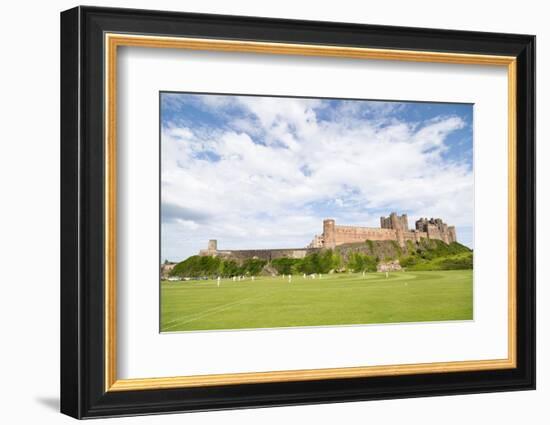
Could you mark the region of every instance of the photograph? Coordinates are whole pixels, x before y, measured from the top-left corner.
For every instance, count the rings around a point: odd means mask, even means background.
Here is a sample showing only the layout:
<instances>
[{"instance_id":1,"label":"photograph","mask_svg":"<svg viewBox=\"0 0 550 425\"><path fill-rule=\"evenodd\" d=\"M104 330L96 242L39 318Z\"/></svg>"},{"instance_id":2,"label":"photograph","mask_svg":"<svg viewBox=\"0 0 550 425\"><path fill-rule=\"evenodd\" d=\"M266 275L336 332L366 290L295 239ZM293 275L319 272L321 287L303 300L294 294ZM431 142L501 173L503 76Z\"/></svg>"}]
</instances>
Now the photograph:
<instances>
[{"instance_id":1,"label":"photograph","mask_svg":"<svg viewBox=\"0 0 550 425\"><path fill-rule=\"evenodd\" d=\"M160 179L160 332L231 330L459 321L473 321L474 213L474 175L473 104L400 100L352 99L163 91L159 93Z\"/></svg>"},{"instance_id":2,"label":"photograph","mask_svg":"<svg viewBox=\"0 0 550 425\"><path fill-rule=\"evenodd\" d=\"M499 8L499 20L490 19L494 11L465 8L430 18L426 8L390 7L387 14L337 5L328 13L290 1L286 8L259 16L251 8L204 7L203 2L185 10L157 10L96 6L66 6L53 26L45 13L35 14L52 28L39 31L53 48L34 49L34 55L15 55L31 70L39 58L59 58L58 67L43 67L49 78L27 79L41 102L51 104L58 86L60 107L37 114L41 134L35 156L24 142L4 145L23 149L20 155L5 155L15 165L18 158L46 164L58 183L60 202L55 202L61 262L40 254L37 259L59 268L60 291L43 290L33 304L57 312L50 336L42 329L37 335L59 343L42 364L49 377L32 370L42 404L52 404L40 388L54 381L60 413L79 419L150 415L214 411L254 408L235 417L239 423L276 406L303 410L310 421L321 404L337 403L348 411L354 402L367 401L376 418L389 423L427 417L420 397L430 397L436 419L452 410L460 424L471 420L466 413L485 411L516 422L540 415L541 390L520 396L529 403L504 402L505 392L535 390L537 378L537 315L545 309L537 308L537 204L536 85L536 32L548 32L541 14L527 8ZM28 174L37 164L10 172L11 181L27 173L28 189L16 183L8 186L35 206L15 209L35 216L41 197L57 198L36 187L48 173ZM20 233L30 225L52 231L41 214L11 228L19 245L29 243ZM51 150L42 134L54 124L61 146ZM14 114L22 123L8 140L16 141L29 114ZM19 85L13 83L15 106L26 102ZM26 267L9 261L14 283ZM328 422L351 416L339 408ZM399 399L415 400L410 408L399 410ZM7 296L15 308L26 296ZM33 238L51 247L53 236ZM24 396L14 411L28 411ZM178 415L165 415L164 421L179 421ZM455 406L440 405L452 395ZM10 285L26 292L29 285ZM9 326L17 335L23 326ZM8 310L7 317L24 317ZM18 255L23 263L34 257Z\"/></svg>"}]
</instances>

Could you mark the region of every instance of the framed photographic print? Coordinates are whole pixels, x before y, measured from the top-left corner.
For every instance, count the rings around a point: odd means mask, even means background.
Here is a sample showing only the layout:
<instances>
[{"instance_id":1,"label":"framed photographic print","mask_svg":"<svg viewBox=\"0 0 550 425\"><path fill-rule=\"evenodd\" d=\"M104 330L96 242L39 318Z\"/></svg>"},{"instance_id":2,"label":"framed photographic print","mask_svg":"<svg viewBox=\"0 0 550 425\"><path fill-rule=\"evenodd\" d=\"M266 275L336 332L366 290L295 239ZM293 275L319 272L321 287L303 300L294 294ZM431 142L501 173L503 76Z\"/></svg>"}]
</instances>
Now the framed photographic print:
<instances>
[{"instance_id":1,"label":"framed photographic print","mask_svg":"<svg viewBox=\"0 0 550 425\"><path fill-rule=\"evenodd\" d=\"M533 389L535 385L535 267L534 36L121 9L78 7L61 13L61 159L62 165L61 412L80 418Z\"/></svg>"}]
</instances>

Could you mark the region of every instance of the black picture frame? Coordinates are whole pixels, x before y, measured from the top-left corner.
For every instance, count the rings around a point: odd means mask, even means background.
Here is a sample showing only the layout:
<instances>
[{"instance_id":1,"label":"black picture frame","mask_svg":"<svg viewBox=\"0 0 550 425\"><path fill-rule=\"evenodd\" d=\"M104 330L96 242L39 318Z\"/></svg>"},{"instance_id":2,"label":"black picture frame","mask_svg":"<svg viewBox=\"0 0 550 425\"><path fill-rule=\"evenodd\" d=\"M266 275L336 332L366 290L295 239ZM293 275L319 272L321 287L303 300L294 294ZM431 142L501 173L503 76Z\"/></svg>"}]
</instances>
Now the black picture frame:
<instances>
[{"instance_id":1,"label":"black picture frame","mask_svg":"<svg viewBox=\"0 0 550 425\"><path fill-rule=\"evenodd\" d=\"M92 7L77 7L61 13L61 335L61 412L76 418L81 418L306 404L535 389L535 37L531 35L489 33L262 18ZM104 32L129 33L289 43L514 56L517 60L517 367L512 369L355 378L114 392L105 392L104 291L104 179L105 173L103 137L104 133Z\"/></svg>"}]
</instances>

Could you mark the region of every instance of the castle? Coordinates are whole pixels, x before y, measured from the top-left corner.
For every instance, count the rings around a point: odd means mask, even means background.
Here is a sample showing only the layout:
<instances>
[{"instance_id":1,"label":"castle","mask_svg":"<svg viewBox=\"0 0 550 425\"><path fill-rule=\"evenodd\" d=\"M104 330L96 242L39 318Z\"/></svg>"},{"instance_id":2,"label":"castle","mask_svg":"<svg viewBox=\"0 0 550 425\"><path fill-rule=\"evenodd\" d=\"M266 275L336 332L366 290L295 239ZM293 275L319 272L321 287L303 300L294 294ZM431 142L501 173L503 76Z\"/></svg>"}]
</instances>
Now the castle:
<instances>
[{"instance_id":1,"label":"castle","mask_svg":"<svg viewBox=\"0 0 550 425\"><path fill-rule=\"evenodd\" d=\"M380 228L363 227L355 226L336 225L335 220L326 218L323 222L323 233L320 235L316 235L307 248L333 248L341 244L363 242L367 240L378 241L396 241L401 247L405 246L406 241L418 242L423 238L440 240L447 244L452 242L456 242L456 231L454 226L449 226L439 218L421 218L415 222L415 229L409 229L408 222L408 218L406 214L399 216L394 211L387 217L380 217Z\"/></svg>"},{"instance_id":2,"label":"castle","mask_svg":"<svg viewBox=\"0 0 550 425\"><path fill-rule=\"evenodd\" d=\"M308 254L324 248L334 248L340 245L352 243L363 243L368 240L375 241L395 241L403 248L407 241L418 242L423 238L440 240L447 244L457 241L455 226L449 226L439 218L421 218L415 222L415 229L409 229L407 214L399 216L393 211L388 217L380 217L380 228L354 226L336 225L335 219L324 219L323 224L323 234L315 235L311 243L306 248L278 249L239 250L218 250L217 240L210 240L207 249L200 250L199 255L204 256L218 256L240 260L251 258L270 260L283 257L290 258L303 258Z\"/></svg>"}]
</instances>

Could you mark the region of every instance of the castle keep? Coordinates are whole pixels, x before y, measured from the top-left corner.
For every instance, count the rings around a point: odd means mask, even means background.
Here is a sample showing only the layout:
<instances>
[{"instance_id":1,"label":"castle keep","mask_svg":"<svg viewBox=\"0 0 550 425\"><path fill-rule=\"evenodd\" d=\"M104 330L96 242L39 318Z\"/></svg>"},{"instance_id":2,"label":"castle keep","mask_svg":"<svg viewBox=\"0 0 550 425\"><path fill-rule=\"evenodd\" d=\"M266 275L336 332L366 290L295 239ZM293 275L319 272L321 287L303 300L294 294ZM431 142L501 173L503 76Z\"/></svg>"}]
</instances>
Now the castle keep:
<instances>
[{"instance_id":1,"label":"castle keep","mask_svg":"<svg viewBox=\"0 0 550 425\"><path fill-rule=\"evenodd\" d=\"M354 226L336 225L335 219L324 219L323 224L323 234L315 235L311 243L306 248L284 249L237 250L218 250L217 240L210 240L207 249L200 250L199 255L204 256L218 256L240 260L256 258L270 261L277 258L303 258L308 254L323 248L334 248L340 245L352 243L363 243L368 240L375 241L395 241L403 248L407 241L418 242L423 238L440 240L447 244L457 241L455 226L449 226L439 218L421 218L415 222L415 229L409 229L407 214L398 216L394 211L389 216L380 218L380 228Z\"/></svg>"},{"instance_id":2,"label":"castle keep","mask_svg":"<svg viewBox=\"0 0 550 425\"><path fill-rule=\"evenodd\" d=\"M379 241L396 241L399 245L403 247L407 241L419 242L421 238L434 239L440 240L447 244L452 242L456 242L456 231L454 226L449 226L439 218L421 218L415 222L415 229L409 229L408 218L406 214L399 216L393 212L388 217L380 217L380 228L337 225L333 219L325 219L323 222L323 233L320 235L316 235L312 241L308 246L310 248L333 248L339 245L350 243L365 242L366 240Z\"/></svg>"}]
</instances>

